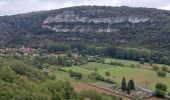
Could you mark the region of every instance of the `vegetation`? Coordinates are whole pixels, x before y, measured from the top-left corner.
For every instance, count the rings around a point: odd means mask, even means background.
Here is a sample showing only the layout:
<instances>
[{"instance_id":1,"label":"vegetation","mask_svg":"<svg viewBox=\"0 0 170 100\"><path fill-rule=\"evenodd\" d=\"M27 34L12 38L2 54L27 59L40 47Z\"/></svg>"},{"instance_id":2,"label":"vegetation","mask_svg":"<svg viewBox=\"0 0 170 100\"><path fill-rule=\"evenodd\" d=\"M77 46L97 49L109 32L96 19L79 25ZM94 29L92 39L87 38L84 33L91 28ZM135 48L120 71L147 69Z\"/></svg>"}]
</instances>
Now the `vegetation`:
<instances>
[{"instance_id":1,"label":"vegetation","mask_svg":"<svg viewBox=\"0 0 170 100\"><path fill-rule=\"evenodd\" d=\"M103 94L97 93L97 91L83 91L78 93L74 89L73 85L78 81L96 84L100 86L102 84L111 86L113 83L120 87L125 94L126 91L129 95L134 90L136 84L152 90L155 88L155 94L160 97L165 97L167 91L170 91L170 69L168 65L170 65L170 47L169 43L170 39L169 32L170 34L170 11L166 11L162 10L145 8L117 7L82 6L80 7L73 7L60 9L58 10L46 11L10 16L1 16L0 19L0 43L0 99L5 100L82 100L86 99L99 100L113 100L111 99L119 100L119 98L114 97ZM138 16L146 18L149 18L149 21L136 23L132 23L128 21L117 23L113 23L109 25L106 23L83 22L85 23L75 22L50 23L47 25L54 26L59 25L65 28L73 28L77 26L91 28L92 31L88 32L57 32L42 27L44 21L47 17L61 14L62 12L66 13L69 11L73 11L76 15L93 19L109 17L133 17ZM106 29L109 27L116 30L113 32L92 32L96 29ZM25 45L27 49L22 50L24 45ZM25 51L30 51L29 53ZM164 83L157 83L162 82Z\"/></svg>"},{"instance_id":2,"label":"vegetation","mask_svg":"<svg viewBox=\"0 0 170 100\"><path fill-rule=\"evenodd\" d=\"M127 86L125 77L124 76L122 80L121 87L122 91L126 91L127 90Z\"/></svg>"},{"instance_id":3,"label":"vegetation","mask_svg":"<svg viewBox=\"0 0 170 100\"><path fill-rule=\"evenodd\" d=\"M155 65L153 66L153 70L155 70L155 71L159 70L159 67Z\"/></svg>"},{"instance_id":4,"label":"vegetation","mask_svg":"<svg viewBox=\"0 0 170 100\"><path fill-rule=\"evenodd\" d=\"M85 90L81 92L80 95L81 99L80 100L90 99L91 100L102 100L102 96L100 94L93 90L89 91L86 90L85 92Z\"/></svg>"},{"instance_id":5,"label":"vegetation","mask_svg":"<svg viewBox=\"0 0 170 100\"><path fill-rule=\"evenodd\" d=\"M168 68L166 66L162 66L162 71L167 72L168 72Z\"/></svg>"},{"instance_id":6,"label":"vegetation","mask_svg":"<svg viewBox=\"0 0 170 100\"><path fill-rule=\"evenodd\" d=\"M167 93L167 88L166 84L161 83L157 83L155 87L155 90L156 96L161 97L165 97L166 91Z\"/></svg>"},{"instance_id":7,"label":"vegetation","mask_svg":"<svg viewBox=\"0 0 170 100\"><path fill-rule=\"evenodd\" d=\"M164 71L158 71L157 74L159 77L165 77L166 76L166 72Z\"/></svg>"},{"instance_id":8,"label":"vegetation","mask_svg":"<svg viewBox=\"0 0 170 100\"><path fill-rule=\"evenodd\" d=\"M110 76L110 73L109 72L105 72L106 77L107 76Z\"/></svg>"},{"instance_id":9,"label":"vegetation","mask_svg":"<svg viewBox=\"0 0 170 100\"><path fill-rule=\"evenodd\" d=\"M146 62L152 62L157 63L170 64L169 46L168 41L170 40L169 35L169 27L170 23L169 19L170 12L162 10L157 9L141 8L122 7L88 6L83 6L81 7L75 7L65 8L57 10L38 12L34 13L30 13L22 15L4 16L0 17L1 22L0 27L0 36L5 38L0 40L0 44L1 48L7 48L5 47L16 48L21 47L24 45L34 48L38 49L42 52L49 53L55 53L66 52L70 51L88 54L93 55L102 55L121 59L136 60L140 61L141 58ZM110 27L117 30L117 31L111 33L105 34L105 32L98 33L92 32L85 32L82 34L77 34L80 32L56 32L42 27L42 24L47 17L60 14L63 12L68 11L69 8L69 11L74 11L75 14L81 17L95 18L102 17L100 18L110 17L114 16L121 17L127 16L128 17L132 15L135 16L140 16L151 19L153 21L149 21L137 23L124 22L120 23L114 23L108 27ZM82 23L76 22L74 23L64 22L60 23L51 23L51 26L61 25L63 28L68 27L72 28L77 25L82 26L86 26L90 27L94 30L98 28L102 29L109 26L108 24L102 23L94 24L96 23ZM101 13L97 13L97 11L102 11Z\"/></svg>"},{"instance_id":10,"label":"vegetation","mask_svg":"<svg viewBox=\"0 0 170 100\"><path fill-rule=\"evenodd\" d=\"M133 80L132 79L128 81L127 85L126 82L126 80L124 76L121 83L121 90L124 91L122 92L127 91L128 94L130 95L131 90L135 90L135 85Z\"/></svg>"},{"instance_id":11,"label":"vegetation","mask_svg":"<svg viewBox=\"0 0 170 100\"><path fill-rule=\"evenodd\" d=\"M170 89L170 80L169 82L170 74L168 73L166 73L166 77L157 77L157 72L150 70L153 66L150 66L149 62L142 65L139 66L141 67L131 68L130 66L131 64L135 64L133 65L136 66L140 63L136 61L124 60L116 59L106 58L105 61L105 63L110 63L108 62L113 61L121 63L125 65L124 67L112 65L111 67L109 64L98 63L96 62L89 62L86 64L85 64L80 67L75 66L71 67L67 67L61 68L66 71L71 70L75 71L73 72L78 72L82 74L82 77L88 77L92 72L96 72L93 70L96 68L98 69L97 73L105 79L109 78L111 80L114 82L116 82L120 87L121 85L121 81L123 76L126 76L126 79L130 80L133 79L137 85L143 86L148 88L152 90L154 90L155 84L158 82L162 82L167 84L168 89ZM160 68L165 65L159 64L154 64L155 67L156 66ZM110 76L106 76L105 73L105 72L109 72L110 74ZM86 80L84 81L89 81L85 78ZM169 69L169 66L168 67ZM100 81L99 82L100 84Z\"/></svg>"},{"instance_id":12,"label":"vegetation","mask_svg":"<svg viewBox=\"0 0 170 100\"><path fill-rule=\"evenodd\" d=\"M40 100L55 99L59 100L68 99L75 99L77 98L76 93L73 88L70 82L68 81L63 81L55 80L55 76L53 74L49 74L45 72L43 72L36 68L31 65L31 63L27 57L25 57L21 60L16 59L11 56L4 55L3 58L1 55L0 60L2 61L0 67L0 84L1 88L0 93L0 99L3 100L7 100L11 99L16 100L22 100L29 99L27 100L35 99ZM23 63L26 59L27 61L27 65Z\"/></svg>"},{"instance_id":13,"label":"vegetation","mask_svg":"<svg viewBox=\"0 0 170 100\"><path fill-rule=\"evenodd\" d=\"M77 72L74 72L70 70L68 72L70 73L70 77L78 79L81 79L82 78L82 74Z\"/></svg>"},{"instance_id":14,"label":"vegetation","mask_svg":"<svg viewBox=\"0 0 170 100\"><path fill-rule=\"evenodd\" d=\"M140 64L144 64L145 60L144 58L140 58Z\"/></svg>"}]
</instances>

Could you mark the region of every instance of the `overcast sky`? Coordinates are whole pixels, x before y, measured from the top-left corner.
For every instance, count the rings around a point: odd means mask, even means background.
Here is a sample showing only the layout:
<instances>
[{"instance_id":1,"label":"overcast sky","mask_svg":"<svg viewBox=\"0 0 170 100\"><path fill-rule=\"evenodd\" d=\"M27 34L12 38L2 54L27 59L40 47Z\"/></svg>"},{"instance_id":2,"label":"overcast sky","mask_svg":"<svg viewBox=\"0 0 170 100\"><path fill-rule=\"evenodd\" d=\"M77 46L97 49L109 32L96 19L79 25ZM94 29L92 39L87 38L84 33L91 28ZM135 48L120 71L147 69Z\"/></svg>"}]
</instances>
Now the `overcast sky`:
<instances>
[{"instance_id":1,"label":"overcast sky","mask_svg":"<svg viewBox=\"0 0 170 100\"><path fill-rule=\"evenodd\" d=\"M170 10L170 0L0 0L0 16L5 15L9 15L22 13L34 11L47 10L62 8L67 7L73 6L88 5L98 5L115 6L124 6L141 7L145 7L154 8Z\"/></svg>"}]
</instances>

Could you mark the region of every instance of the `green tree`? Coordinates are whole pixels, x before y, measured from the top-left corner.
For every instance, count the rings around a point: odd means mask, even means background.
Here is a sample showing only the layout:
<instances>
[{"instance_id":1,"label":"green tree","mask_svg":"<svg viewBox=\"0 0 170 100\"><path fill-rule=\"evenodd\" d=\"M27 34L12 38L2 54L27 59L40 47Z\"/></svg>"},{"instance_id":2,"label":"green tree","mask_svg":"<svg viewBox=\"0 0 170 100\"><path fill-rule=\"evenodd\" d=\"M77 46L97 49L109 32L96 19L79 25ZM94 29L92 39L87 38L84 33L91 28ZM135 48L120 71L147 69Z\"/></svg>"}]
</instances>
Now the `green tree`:
<instances>
[{"instance_id":1,"label":"green tree","mask_svg":"<svg viewBox=\"0 0 170 100\"><path fill-rule=\"evenodd\" d=\"M135 89L135 85L133 80L132 79L128 81L127 92L129 95L132 89L133 91Z\"/></svg>"},{"instance_id":2,"label":"green tree","mask_svg":"<svg viewBox=\"0 0 170 100\"><path fill-rule=\"evenodd\" d=\"M135 89L135 84L133 80L131 80L133 79L129 80L130 85L130 89L133 90Z\"/></svg>"},{"instance_id":3,"label":"green tree","mask_svg":"<svg viewBox=\"0 0 170 100\"><path fill-rule=\"evenodd\" d=\"M127 87L126 80L124 76L122 80L121 87L122 91L126 91Z\"/></svg>"},{"instance_id":4,"label":"green tree","mask_svg":"<svg viewBox=\"0 0 170 100\"><path fill-rule=\"evenodd\" d=\"M149 63L151 66L155 63L154 62L153 60L150 60Z\"/></svg>"},{"instance_id":5,"label":"green tree","mask_svg":"<svg viewBox=\"0 0 170 100\"><path fill-rule=\"evenodd\" d=\"M131 84L129 80L127 88L127 92L130 96L131 88Z\"/></svg>"},{"instance_id":6,"label":"green tree","mask_svg":"<svg viewBox=\"0 0 170 100\"><path fill-rule=\"evenodd\" d=\"M140 64L144 64L145 63L145 59L144 58L140 58Z\"/></svg>"},{"instance_id":7,"label":"green tree","mask_svg":"<svg viewBox=\"0 0 170 100\"><path fill-rule=\"evenodd\" d=\"M65 94L65 98L66 100L70 100L73 96L74 98L75 93L74 95L74 90L69 81L68 80L64 82L64 86Z\"/></svg>"},{"instance_id":8,"label":"green tree","mask_svg":"<svg viewBox=\"0 0 170 100\"><path fill-rule=\"evenodd\" d=\"M167 93L167 88L166 84L161 83L157 83L155 86L155 92L156 96L161 97L165 97L166 91Z\"/></svg>"}]
</instances>

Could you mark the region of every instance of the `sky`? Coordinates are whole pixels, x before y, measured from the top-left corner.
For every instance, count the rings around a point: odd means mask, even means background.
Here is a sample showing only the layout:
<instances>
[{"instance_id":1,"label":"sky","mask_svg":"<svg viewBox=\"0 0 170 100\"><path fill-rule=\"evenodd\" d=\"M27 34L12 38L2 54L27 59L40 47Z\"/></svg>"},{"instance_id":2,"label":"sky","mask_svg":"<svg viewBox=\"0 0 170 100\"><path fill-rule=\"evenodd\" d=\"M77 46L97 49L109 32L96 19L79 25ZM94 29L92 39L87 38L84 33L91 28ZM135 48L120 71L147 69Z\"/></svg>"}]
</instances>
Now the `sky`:
<instances>
[{"instance_id":1,"label":"sky","mask_svg":"<svg viewBox=\"0 0 170 100\"><path fill-rule=\"evenodd\" d=\"M141 7L156 8L161 9L170 10L170 0L0 0L0 16L7 15L11 15L16 14L29 12L36 11L46 10L57 9L67 7L77 6L86 5L91 5L108 6L124 6L137 7Z\"/></svg>"}]
</instances>

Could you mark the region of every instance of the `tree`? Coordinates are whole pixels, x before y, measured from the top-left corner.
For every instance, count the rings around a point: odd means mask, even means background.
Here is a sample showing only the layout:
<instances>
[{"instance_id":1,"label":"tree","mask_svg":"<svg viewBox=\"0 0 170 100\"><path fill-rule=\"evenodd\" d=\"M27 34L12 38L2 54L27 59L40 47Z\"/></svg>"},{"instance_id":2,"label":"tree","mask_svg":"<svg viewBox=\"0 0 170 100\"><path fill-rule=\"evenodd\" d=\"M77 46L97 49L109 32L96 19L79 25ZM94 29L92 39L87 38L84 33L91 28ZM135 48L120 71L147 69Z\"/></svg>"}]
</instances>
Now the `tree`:
<instances>
[{"instance_id":1,"label":"tree","mask_svg":"<svg viewBox=\"0 0 170 100\"><path fill-rule=\"evenodd\" d=\"M66 100L70 100L74 95L74 88L73 88L68 80L67 79L64 83L65 97Z\"/></svg>"},{"instance_id":2,"label":"tree","mask_svg":"<svg viewBox=\"0 0 170 100\"><path fill-rule=\"evenodd\" d=\"M110 73L109 72L105 72L106 77L107 76L110 76Z\"/></svg>"},{"instance_id":3,"label":"tree","mask_svg":"<svg viewBox=\"0 0 170 100\"><path fill-rule=\"evenodd\" d=\"M131 88L131 84L129 80L127 88L127 92L130 96Z\"/></svg>"},{"instance_id":4,"label":"tree","mask_svg":"<svg viewBox=\"0 0 170 100\"><path fill-rule=\"evenodd\" d=\"M162 63L167 64L169 64L169 58L167 56L163 56L161 59Z\"/></svg>"},{"instance_id":5,"label":"tree","mask_svg":"<svg viewBox=\"0 0 170 100\"><path fill-rule=\"evenodd\" d=\"M130 89L133 90L135 89L135 84L133 80L131 80L133 79L129 80L130 85Z\"/></svg>"},{"instance_id":6,"label":"tree","mask_svg":"<svg viewBox=\"0 0 170 100\"><path fill-rule=\"evenodd\" d=\"M122 91L126 91L127 87L126 80L124 76L122 80L121 87Z\"/></svg>"},{"instance_id":7,"label":"tree","mask_svg":"<svg viewBox=\"0 0 170 100\"><path fill-rule=\"evenodd\" d=\"M168 70L169 69L165 66L162 66L162 71L163 71L167 72Z\"/></svg>"},{"instance_id":8,"label":"tree","mask_svg":"<svg viewBox=\"0 0 170 100\"><path fill-rule=\"evenodd\" d=\"M152 66L154 63L154 61L152 60L150 60L149 64Z\"/></svg>"},{"instance_id":9,"label":"tree","mask_svg":"<svg viewBox=\"0 0 170 100\"><path fill-rule=\"evenodd\" d=\"M48 68L50 65L47 63L45 63L41 66L43 66L43 68Z\"/></svg>"},{"instance_id":10,"label":"tree","mask_svg":"<svg viewBox=\"0 0 170 100\"><path fill-rule=\"evenodd\" d=\"M140 58L140 64L144 64L145 63L145 59L144 58Z\"/></svg>"},{"instance_id":11,"label":"tree","mask_svg":"<svg viewBox=\"0 0 170 100\"><path fill-rule=\"evenodd\" d=\"M129 95L132 89L133 91L135 88L134 81L132 79L128 81L127 92Z\"/></svg>"},{"instance_id":12,"label":"tree","mask_svg":"<svg viewBox=\"0 0 170 100\"><path fill-rule=\"evenodd\" d=\"M155 92L156 96L161 97L165 97L166 91L167 91L167 87L166 84L161 83L157 83L155 86Z\"/></svg>"},{"instance_id":13,"label":"tree","mask_svg":"<svg viewBox=\"0 0 170 100\"><path fill-rule=\"evenodd\" d=\"M164 71L158 71L157 74L159 77L165 77L166 76L166 72Z\"/></svg>"}]
</instances>

